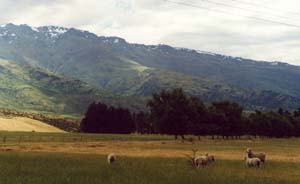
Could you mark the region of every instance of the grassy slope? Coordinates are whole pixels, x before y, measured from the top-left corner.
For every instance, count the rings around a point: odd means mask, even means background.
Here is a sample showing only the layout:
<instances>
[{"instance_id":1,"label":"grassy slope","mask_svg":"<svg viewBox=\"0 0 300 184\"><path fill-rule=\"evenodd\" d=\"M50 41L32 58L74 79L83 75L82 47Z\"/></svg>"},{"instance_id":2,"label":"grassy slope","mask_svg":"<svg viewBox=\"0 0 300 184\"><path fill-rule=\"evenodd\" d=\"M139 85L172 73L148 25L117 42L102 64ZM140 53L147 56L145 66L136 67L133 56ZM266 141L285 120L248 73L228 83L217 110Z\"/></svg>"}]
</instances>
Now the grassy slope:
<instances>
[{"instance_id":1,"label":"grassy slope","mask_svg":"<svg viewBox=\"0 0 300 184\"><path fill-rule=\"evenodd\" d=\"M106 95L95 90L86 84L77 80L70 79L54 75L44 70L24 65L15 64L14 62L1 59L0 62L0 75L1 79L0 84L0 106L10 109L43 112L47 113L48 112L66 114L74 114L83 113L89 103L96 99Z\"/></svg>"},{"instance_id":2,"label":"grassy slope","mask_svg":"<svg viewBox=\"0 0 300 184\"><path fill-rule=\"evenodd\" d=\"M35 120L28 118L21 117L7 118L0 117L0 131L16 131L33 132L31 131L40 132L64 132L64 131L40 121Z\"/></svg>"},{"instance_id":3,"label":"grassy slope","mask_svg":"<svg viewBox=\"0 0 300 184\"><path fill-rule=\"evenodd\" d=\"M48 72L47 70L27 65L21 65L11 61L0 59L0 107L20 111L24 111L40 113L44 113L57 114L75 117L80 117L86 110L89 104L94 101L102 101L108 104L119 106L123 106L135 110L143 110L145 102L143 98L136 99L131 97L112 95L109 93L102 90L99 90L77 79L72 79ZM140 67L133 63L131 67ZM133 86L135 80L129 80ZM133 71L141 70L141 68L135 69ZM132 86L128 84L128 89ZM124 78L124 76L120 76L119 78ZM109 85L118 85L113 83Z\"/></svg>"}]
</instances>

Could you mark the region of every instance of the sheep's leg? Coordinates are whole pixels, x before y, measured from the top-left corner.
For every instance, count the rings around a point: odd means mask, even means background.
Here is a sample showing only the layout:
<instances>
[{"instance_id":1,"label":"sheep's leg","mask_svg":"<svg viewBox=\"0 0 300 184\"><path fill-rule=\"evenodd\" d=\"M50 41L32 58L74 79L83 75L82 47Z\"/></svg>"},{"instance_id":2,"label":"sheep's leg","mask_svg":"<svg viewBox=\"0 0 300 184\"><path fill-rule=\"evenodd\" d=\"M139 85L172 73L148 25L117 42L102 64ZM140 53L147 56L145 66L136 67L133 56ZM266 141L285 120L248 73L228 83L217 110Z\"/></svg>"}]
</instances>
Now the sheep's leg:
<instances>
[{"instance_id":1,"label":"sheep's leg","mask_svg":"<svg viewBox=\"0 0 300 184\"><path fill-rule=\"evenodd\" d=\"M199 169L200 165L199 167L199 163L195 162L194 166L198 169Z\"/></svg>"}]
</instances>

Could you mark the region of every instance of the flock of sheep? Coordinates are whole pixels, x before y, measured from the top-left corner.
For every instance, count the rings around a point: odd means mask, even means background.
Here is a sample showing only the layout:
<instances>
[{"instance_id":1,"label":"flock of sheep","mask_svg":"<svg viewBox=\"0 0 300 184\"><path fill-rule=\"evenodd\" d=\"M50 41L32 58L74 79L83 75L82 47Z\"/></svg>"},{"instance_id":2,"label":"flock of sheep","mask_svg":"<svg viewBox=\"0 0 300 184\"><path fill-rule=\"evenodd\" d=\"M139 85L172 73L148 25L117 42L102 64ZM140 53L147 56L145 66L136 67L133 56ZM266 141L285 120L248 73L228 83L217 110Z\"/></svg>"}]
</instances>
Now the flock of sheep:
<instances>
[{"instance_id":1,"label":"flock of sheep","mask_svg":"<svg viewBox=\"0 0 300 184\"><path fill-rule=\"evenodd\" d=\"M193 150L194 154L192 157L188 156L189 158L189 162L193 167L198 168L202 167L203 168L214 162L215 162L215 156L207 153L203 155L198 156L197 154L197 150ZM254 153L249 147L246 151L246 153L244 159L247 167L260 167L261 165L261 163L265 163L266 159L266 154L264 153ZM115 162L117 158L116 155L117 154L112 153L107 156L107 160L108 164L111 164Z\"/></svg>"}]
</instances>

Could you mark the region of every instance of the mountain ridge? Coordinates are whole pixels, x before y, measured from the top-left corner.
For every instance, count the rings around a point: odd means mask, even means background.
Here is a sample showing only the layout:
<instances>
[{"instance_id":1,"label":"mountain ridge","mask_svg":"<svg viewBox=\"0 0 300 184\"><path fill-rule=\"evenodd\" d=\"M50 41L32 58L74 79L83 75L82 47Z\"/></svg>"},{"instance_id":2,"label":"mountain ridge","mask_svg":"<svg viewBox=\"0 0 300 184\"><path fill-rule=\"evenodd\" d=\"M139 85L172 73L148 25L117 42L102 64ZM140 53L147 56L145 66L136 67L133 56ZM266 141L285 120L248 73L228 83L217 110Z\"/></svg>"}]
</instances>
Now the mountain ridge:
<instances>
[{"instance_id":1,"label":"mountain ridge","mask_svg":"<svg viewBox=\"0 0 300 184\"><path fill-rule=\"evenodd\" d=\"M48 71L55 75L59 75L80 80L102 91L111 92L111 96L136 97L144 98L162 89L170 89L176 87L183 87L189 94L198 96L207 101L226 99L239 102L249 108L261 107L266 108L277 108L281 106L285 108L298 108L300 100L300 87L297 82L300 77L300 67L279 62L271 63L222 55L182 48L176 48L166 45L154 45L130 44L124 39L117 37L104 37L85 31L54 26L32 27L25 25L8 24L0 27L0 57L21 64L25 64Z\"/></svg>"},{"instance_id":2,"label":"mountain ridge","mask_svg":"<svg viewBox=\"0 0 300 184\"><path fill-rule=\"evenodd\" d=\"M23 26L31 29L32 31L37 32L42 32L53 38L57 37L62 34L66 33L68 31L78 31L82 33L87 34L95 38L97 37L98 39L103 41L107 43L117 43L121 42L134 45L137 46L156 49L156 48L161 47L168 47L183 51L194 52L201 54L216 56L220 56L221 57L234 59L238 61L245 60L260 64L279 65L292 66L296 67L300 67L299 65L291 64L287 62L274 60L273 61L263 60L257 60L249 58L240 57L236 57L224 54L216 53L213 52L196 49L180 47L177 47L166 44L159 44L155 45L151 44L147 45L140 43L131 43L127 41L123 38L116 36L103 36L93 33L89 31L75 28L71 27L69 28L61 26L50 25L46 26L38 26L34 27L27 24L19 24L19 25L11 23L6 23L8 24L4 24L0 25L0 28L4 28L7 26Z\"/></svg>"}]
</instances>

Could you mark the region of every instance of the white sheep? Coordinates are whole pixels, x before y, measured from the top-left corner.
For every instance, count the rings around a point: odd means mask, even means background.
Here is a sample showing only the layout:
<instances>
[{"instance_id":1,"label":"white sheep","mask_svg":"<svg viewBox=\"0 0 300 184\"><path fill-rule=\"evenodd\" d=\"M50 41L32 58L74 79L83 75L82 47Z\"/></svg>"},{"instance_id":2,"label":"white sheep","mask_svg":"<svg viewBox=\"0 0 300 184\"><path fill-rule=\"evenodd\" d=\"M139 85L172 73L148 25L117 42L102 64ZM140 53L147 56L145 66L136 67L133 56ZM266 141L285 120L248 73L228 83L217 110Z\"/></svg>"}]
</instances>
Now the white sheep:
<instances>
[{"instance_id":1,"label":"white sheep","mask_svg":"<svg viewBox=\"0 0 300 184\"><path fill-rule=\"evenodd\" d=\"M107 156L107 160L108 164L111 164L115 162L116 160L116 155L117 154L111 153Z\"/></svg>"},{"instance_id":2,"label":"white sheep","mask_svg":"<svg viewBox=\"0 0 300 184\"><path fill-rule=\"evenodd\" d=\"M259 158L249 158L249 153L246 153L245 158L245 162L247 167L260 167L261 161Z\"/></svg>"},{"instance_id":3,"label":"white sheep","mask_svg":"<svg viewBox=\"0 0 300 184\"><path fill-rule=\"evenodd\" d=\"M214 155L209 155L208 153L204 154L207 156L209 164L210 163L215 162L215 158Z\"/></svg>"},{"instance_id":4,"label":"white sheep","mask_svg":"<svg viewBox=\"0 0 300 184\"><path fill-rule=\"evenodd\" d=\"M201 167L199 166L206 167L209 163L208 156L206 155L202 156L199 156L195 157L195 158L194 162L197 168Z\"/></svg>"},{"instance_id":5,"label":"white sheep","mask_svg":"<svg viewBox=\"0 0 300 184\"><path fill-rule=\"evenodd\" d=\"M258 158L262 161L261 162L265 163L266 159L266 154L264 153L253 153L253 152L249 147L246 152L247 154L248 152L249 158Z\"/></svg>"}]
</instances>

